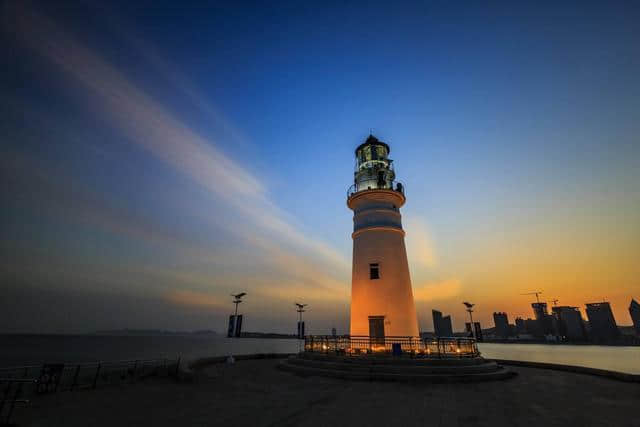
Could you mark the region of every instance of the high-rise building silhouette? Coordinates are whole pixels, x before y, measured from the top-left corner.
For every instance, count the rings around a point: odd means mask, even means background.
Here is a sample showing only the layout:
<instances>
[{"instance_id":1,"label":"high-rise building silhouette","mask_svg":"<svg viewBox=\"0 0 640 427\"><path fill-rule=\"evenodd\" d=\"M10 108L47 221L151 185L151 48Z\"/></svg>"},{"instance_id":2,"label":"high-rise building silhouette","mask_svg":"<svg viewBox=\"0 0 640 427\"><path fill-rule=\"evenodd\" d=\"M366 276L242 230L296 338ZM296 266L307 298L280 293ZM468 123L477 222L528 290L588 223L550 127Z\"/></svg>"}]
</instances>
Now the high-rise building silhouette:
<instances>
[{"instance_id":1,"label":"high-rise building silhouette","mask_svg":"<svg viewBox=\"0 0 640 427\"><path fill-rule=\"evenodd\" d=\"M453 332L451 320L451 316L449 315L443 317L441 312L437 310L432 310L432 314L434 327L434 332L437 337L453 337Z\"/></svg>"},{"instance_id":2,"label":"high-rise building silhouette","mask_svg":"<svg viewBox=\"0 0 640 427\"><path fill-rule=\"evenodd\" d=\"M507 314L503 312L493 312L493 316L495 328L495 335L502 338L505 338L511 335L511 331L509 323Z\"/></svg>"},{"instance_id":3,"label":"high-rise building silhouette","mask_svg":"<svg viewBox=\"0 0 640 427\"><path fill-rule=\"evenodd\" d=\"M590 327L590 337L593 342L600 343L611 343L616 341L619 336L619 332L609 302L600 302L598 303L590 303L586 304L586 311Z\"/></svg>"},{"instance_id":4,"label":"high-rise building silhouette","mask_svg":"<svg viewBox=\"0 0 640 427\"><path fill-rule=\"evenodd\" d=\"M537 302L531 304L534 314L535 319L538 325L534 334L532 335L541 336L551 334L553 333L553 322L551 317L548 313L547 307L547 303L543 302Z\"/></svg>"},{"instance_id":5,"label":"high-rise building silhouette","mask_svg":"<svg viewBox=\"0 0 640 427\"><path fill-rule=\"evenodd\" d=\"M578 307L562 306L554 306L552 309L552 313L556 320L556 332L563 340L570 341L582 341L586 339L584 324L581 314Z\"/></svg>"},{"instance_id":6,"label":"high-rise building silhouette","mask_svg":"<svg viewBox=\"0 0 640 427\"><path fill-rule=\"evenodd\" d=\"M547 309L547 303L543 302L537 302L531 304L534 314L536 320L540 320L544 318L544 316L548 314Z\"/></svg>"},{"instance_id":7,"label":"high-rise building silhouette","mask_svg":"<svg viewBox=\"0 0 640 427\"><path fill-rule=\"evenodd\" d=\"M629 312L632 319L633 325L635 329L636 335L640 336L640 304L634 299L632 299L629 308Z\"/></svg>"},{"instance_id":8,"label":"high-rise building silhouette","mask_svg":"<svg viewBox=\"0 0 640 427\"><path fill-rule=\"evenodd\" d=\"M354 211L352 283L350 330L352 336L366 336L380 340L387 336L418 336L418 325L412 290L400 210L406 201L402 184L395 182L395 174L392 161L389 157L390 146L371 135L355 150L356 162L353 185L348 191L347 206Z\"/></svg>"},{"instance_id":9,"label":"high-rise building silhouette","mask_svg":"<svg viewBox=\"0 0 640 427\"><path fill-rule=\"evenodd\" d=\"M521 334L527 334L527 332L525 324L525 320L518 316L515 320L515 326L516 334L520 335Z\"/></svg>"},{"instance_id":10,"label":"high-rise building silhouette","mask_svg":"<svg viewBox=\"0 0 640 427\"><path fill-rule=\"evenodd\" d=\"M524 325L526 333L533 336L534 337L539 339L543 337L543 332L541 328L541 322L535 319L527 318L528 319L524 320Z\"/></svg>"},{"instance_id":11,"label":"high-rise building silhouette","mask_svg":"<svg viewBox=\"0 0 640 427\"><path fill-rule=\"evenodd\" d=\"M481 327L480 322L474 322L473 326L474 328L472 332L471 326L472 327L470 322L466 322L465 325L465 331L469 336L473 336L475 335L476 340L480 342L481 341L483 341L483 336Z\"/></svg>"}]
</instances>

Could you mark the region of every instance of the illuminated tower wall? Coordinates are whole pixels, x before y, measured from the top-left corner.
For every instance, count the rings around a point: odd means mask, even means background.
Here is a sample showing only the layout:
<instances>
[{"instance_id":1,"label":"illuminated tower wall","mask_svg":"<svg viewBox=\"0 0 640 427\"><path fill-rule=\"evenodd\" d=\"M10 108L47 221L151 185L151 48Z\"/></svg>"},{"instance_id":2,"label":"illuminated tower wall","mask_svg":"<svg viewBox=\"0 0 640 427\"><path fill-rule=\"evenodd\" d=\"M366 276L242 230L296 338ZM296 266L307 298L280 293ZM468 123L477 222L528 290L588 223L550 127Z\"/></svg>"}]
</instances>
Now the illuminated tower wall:
<instances>
[{"instance_id":1,"label":"illuminated tower wall","mask_svg":"<svg viewBox=\"0 0 640 427\"><path fill-rule=\"evenodd\" d=\"M370 135L367 140L356 149L355 184L349 189L347 204L354 214L352 285L350 330L351 336L368 336L372 337L393 336L418 336L419 332L404 239L405 233L402 227L400 209L406 201L403 185L395 182L395 174L392 162L388 157L390 150L389 146Z\"/></svg>"}]
</instances>

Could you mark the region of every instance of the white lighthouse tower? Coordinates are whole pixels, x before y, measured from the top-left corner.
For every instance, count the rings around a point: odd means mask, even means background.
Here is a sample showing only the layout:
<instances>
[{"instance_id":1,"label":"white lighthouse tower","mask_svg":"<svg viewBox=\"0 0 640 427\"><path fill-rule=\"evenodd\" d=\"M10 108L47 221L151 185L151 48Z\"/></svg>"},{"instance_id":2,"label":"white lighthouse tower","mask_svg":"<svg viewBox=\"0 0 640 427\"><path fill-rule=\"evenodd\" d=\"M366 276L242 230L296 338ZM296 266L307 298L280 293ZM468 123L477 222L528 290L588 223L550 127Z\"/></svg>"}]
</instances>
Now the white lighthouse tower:
<instances>
[{"instance_id":1,"label":"white lighthouse tower","mask_svg":"<svg viewBox=\"0 0 640 427\"><path fill-rule=\"evenodd\" d=\"M387 144L370 135L365 142L358 146L355 152L356 162L354 177L355 182L348 192L347 206L354 211L352 286L350 332L351 336L367 336L372 339L383 340L385 336L402 336L417 337L419 333L404 238L405 234L402 227L400 209L406 201L402 184L395 182L395 174L392 162L388 157L390 149Z\"/></svg>"}]
</instances>

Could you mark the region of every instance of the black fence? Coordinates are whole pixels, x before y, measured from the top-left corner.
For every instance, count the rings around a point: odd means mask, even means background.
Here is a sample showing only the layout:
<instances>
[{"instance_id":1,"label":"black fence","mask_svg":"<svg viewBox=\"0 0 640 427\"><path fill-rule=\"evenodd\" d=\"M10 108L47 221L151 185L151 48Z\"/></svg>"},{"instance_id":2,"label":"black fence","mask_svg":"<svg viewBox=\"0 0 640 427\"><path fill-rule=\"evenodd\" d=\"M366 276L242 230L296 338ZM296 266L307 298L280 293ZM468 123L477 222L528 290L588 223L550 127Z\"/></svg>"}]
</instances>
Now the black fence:
<instances>
[{"instance_id":1,"label":"black fence","mask_svg":"<svg viewBox=\"0 0 640 427\"><path fill-rule=\"evenodd\" d=\"M16 404L29 404L29 399L35 395L63 391L71 391L79 389L91 389L110 384L132 383L143 378L154 376L164 376L171 377L179 375L180 363L179 359L156 359L85 363L47 363L40 365L0 368L0 425L8 425Z\"/></svg>"},{"instance_id":2,"label":"black fence","mask_svg":"<svg viewBox=\"0 0 640 427\"><path fill-rule=\"evenodd\" d=\"M412 356L440 358L447 358L476 357L480 354L477 347L476 342L473 338L443 337L428 339L422 339L418 337L398 336L373 337L365 336L313 336L305 336L305 352L333 353L354 356L371 353L384 354L408 354Z\"/></svg>"},{"instance_id":3,"label":"black fence","mask_svg":"<svg viewBox=\"0 0 640 427\"><path fill-rule=\"evenodd\" d=\"M2 395L0 395L0 425L10 425L10 421L17 403L18 404L22 405L30 403L28 399L24 398L25 393L24 392L25 386L30 387L37 385L37 380L30 379L0 378L0 387L2 387Z\"/></svg>"},{"instance_id":4,"label":"black fence","mask_svg":"<svg viewBox=\"0 0 640 427\"><path fill-rule=\"evenodd\" d=\"M37 380L36 393L42 393L82 388L95 388L101 385L126 382L134 382L138 379L150 376L172 376L178 374L180 359L155 359L84 363L48 363L41 365L36 365L4 368L0 368L0 378L7 379L32 379Z\"/></svg>"}]
</instances>

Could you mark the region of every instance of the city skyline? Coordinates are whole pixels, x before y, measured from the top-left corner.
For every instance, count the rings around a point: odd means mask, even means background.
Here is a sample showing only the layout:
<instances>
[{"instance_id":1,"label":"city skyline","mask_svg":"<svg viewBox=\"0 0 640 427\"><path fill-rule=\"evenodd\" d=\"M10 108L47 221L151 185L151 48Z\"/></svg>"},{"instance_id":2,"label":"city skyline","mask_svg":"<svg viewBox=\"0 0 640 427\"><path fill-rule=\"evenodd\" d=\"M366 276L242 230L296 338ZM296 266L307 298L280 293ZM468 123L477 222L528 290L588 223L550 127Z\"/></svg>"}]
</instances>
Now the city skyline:
<instances>
[{"instance_id":1,"label":"city skyline","mask_svg":"<svg viewBox=\"0 0 640 427\"><path fill-rule=\"evenodd\" d=\"M529 304L529 311L524 314L515 314L521 311L490 311L490 317L483 313L480 317L483 329L492 328L491 324L495 326L496 315L501 315L506 314L509 320L509 325L514 325L516 319L528 320L529 319L535 319L535 312L532 306L537 302L533 301ZM541 299L540 303L547 304L548 311L551 312L554 307L563 308L577 308L583 321L589 323L588 315L586 309L588 305L595 304L605 303L609 304L610 302L606 300L586 302L581 305L560 304L560 300L554 300L559 303L555 305ZM626 315L621 319L616 316L616 308L611 306L616 324L621 327L627 327L634 326L633 319L629 310L629 303L633 304L634 298L630 298L625 307ZM451 321L454 332L459 332L464 330L464 325L468 322L468 318L461 314L461 319L454 320L455 316L451 316ZM433 306L432 311L442 314L437 306ZM431 322L431 329L424 329L423 332L428 332L434 330L433 322ZM473 320L478 322L478 319Z\"/></svg>"},{"instance_id":2,"label":"city skyline","mask_svg":"<svg viewBox=\"0 0 640 427\"><path fill-rule=\"evenodd\" d=\"M419 329L432 331L431 309L451 315L454 330L463 330L466 319L462 300L477 303L474 320L489 326L494 312L507 312L510 319L531 317L531 297L520 294L543 290L542 299L585 310L585 303L610 301L618 325L630 325L629 300L638 298L640 224L639 61L639 11L625 3L518 5L508 2L483 5L416 3L394 6L381 3L367 9L334 3L316 7L288 4L277 7L220 5L208 8L185 5L69 2L62 5L36 1L7 3L3 44L9 65L2 79L5 106L0 172L3 181L0 278L5 296L0 304L0 332L82 332L111 329L224 329L233 307L229 294L245 291L243 330L291 332L296 318L293 301L310 303L305 319L309 333L347 329L350 299L352 214L346 206L346 192L353 179L353 150L371 133L388 143L408 200L402 214Z\"/></svg>"}]
</instances>

